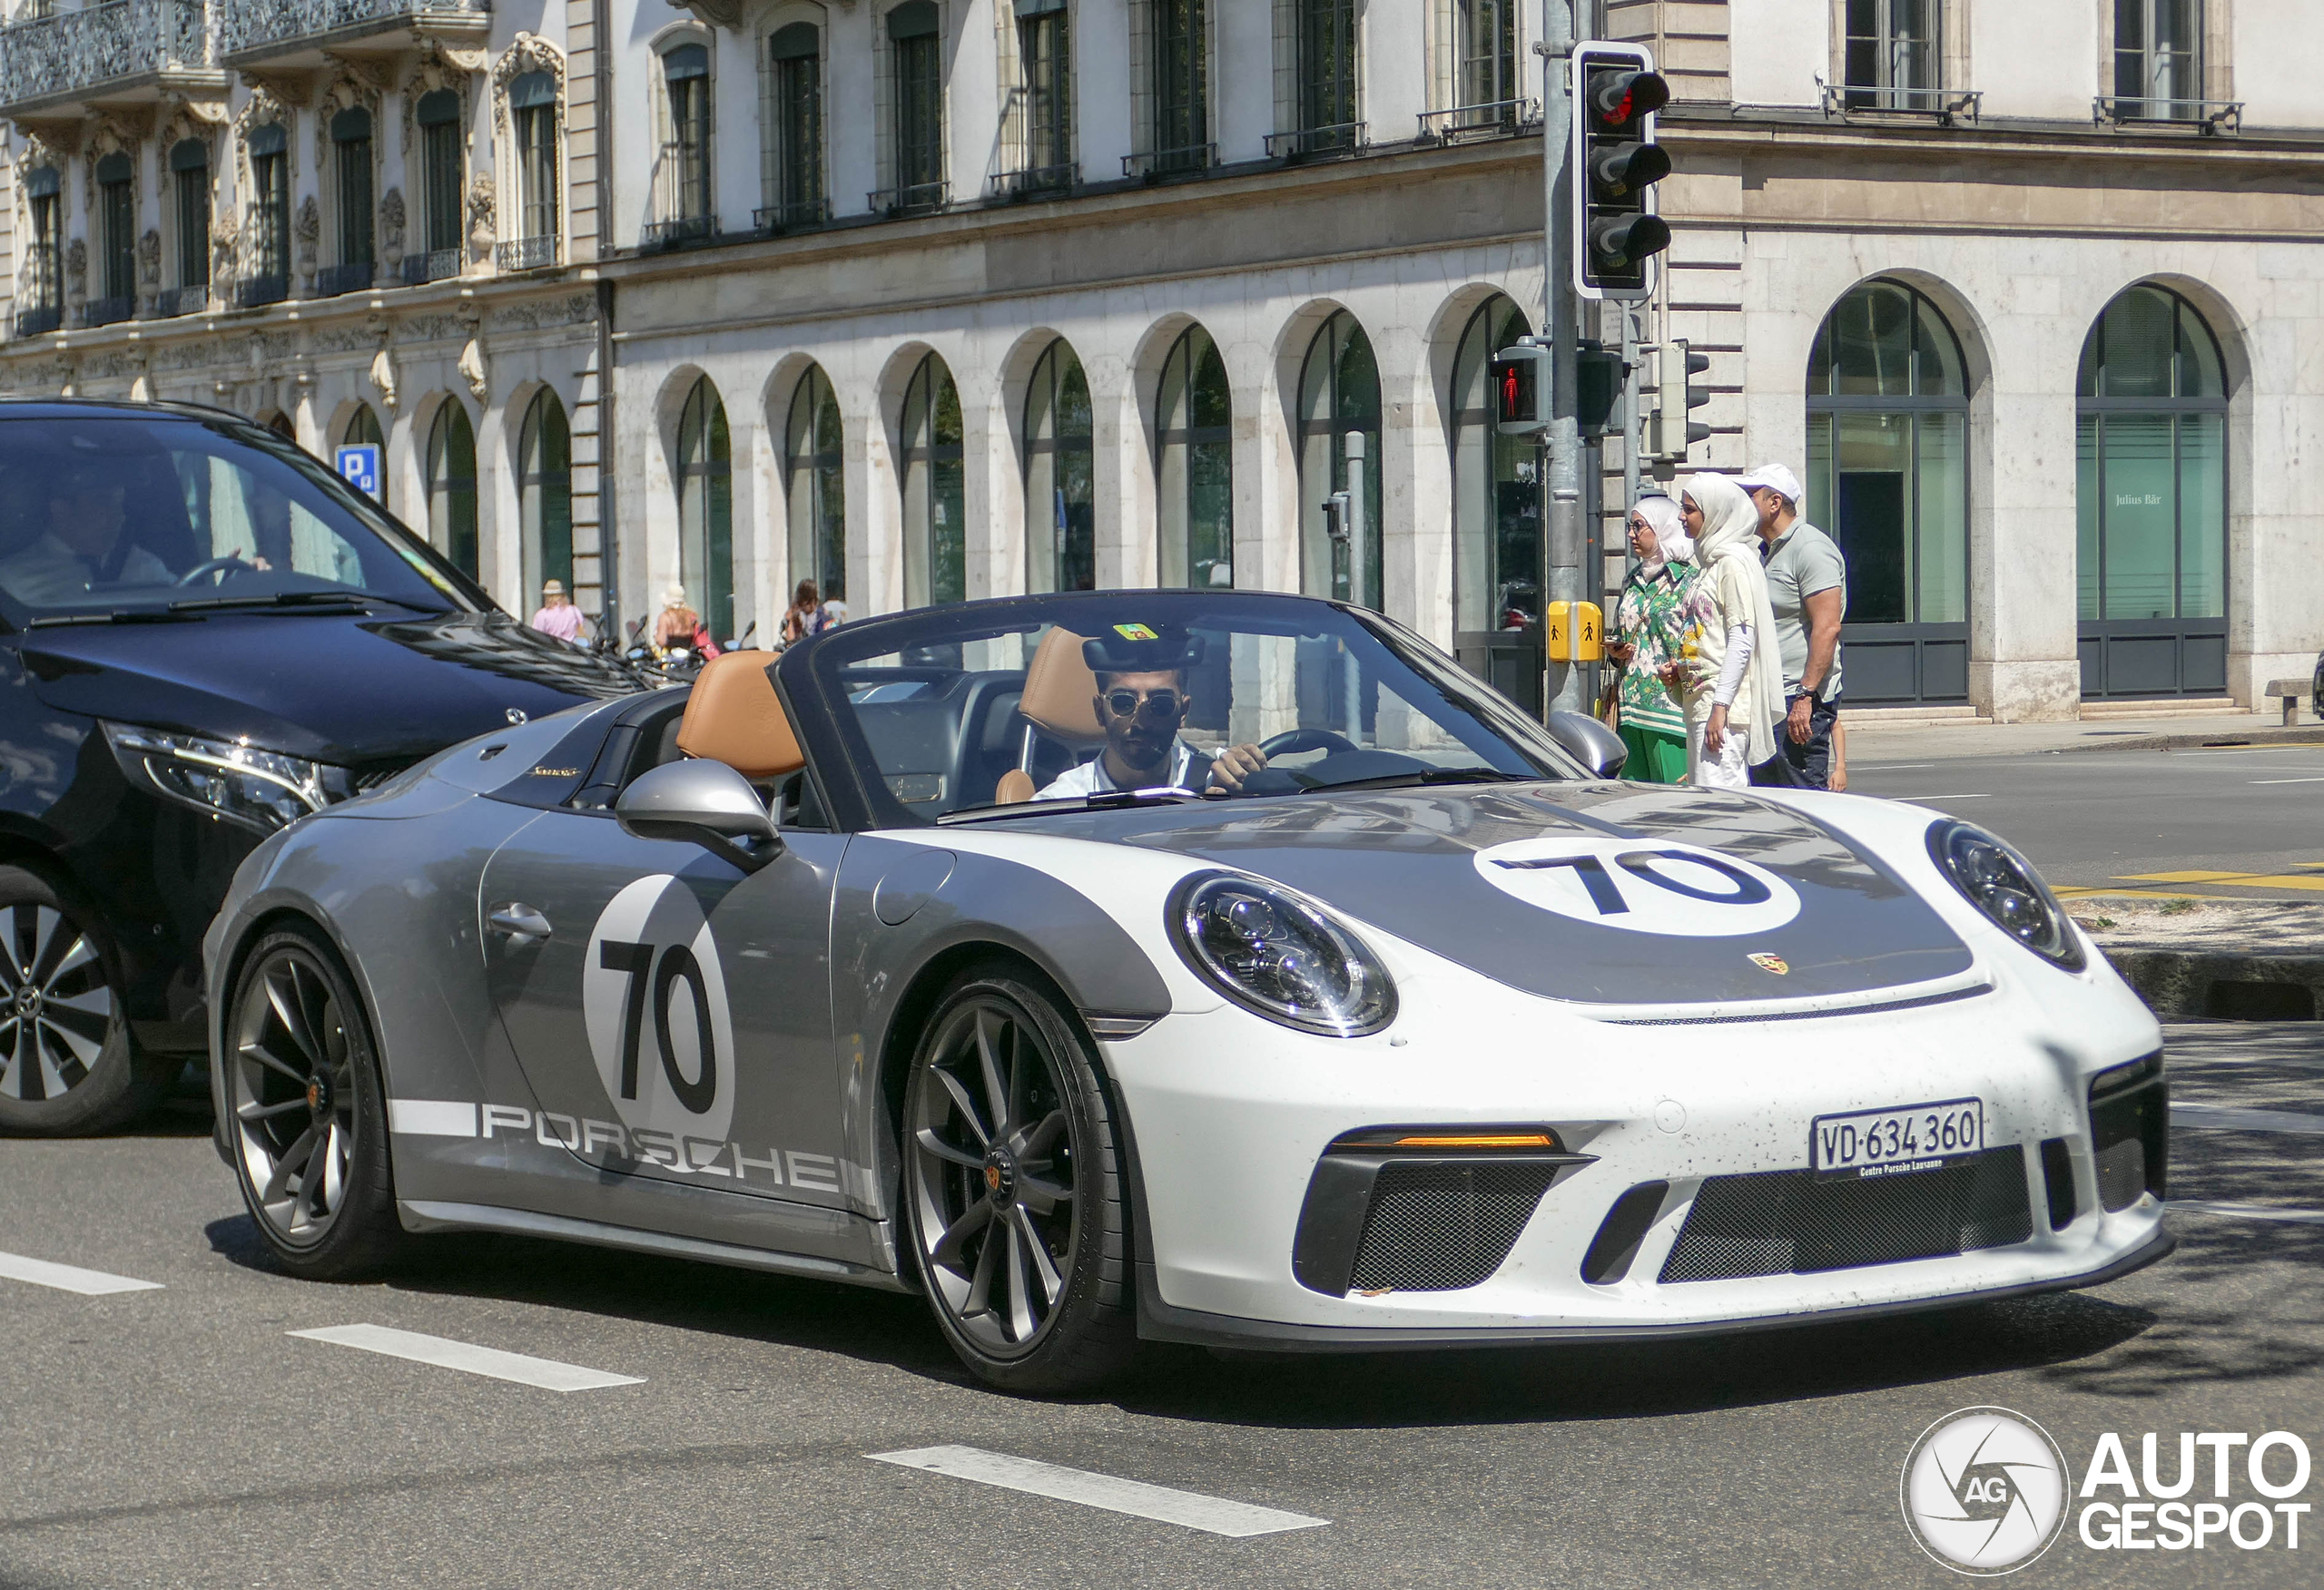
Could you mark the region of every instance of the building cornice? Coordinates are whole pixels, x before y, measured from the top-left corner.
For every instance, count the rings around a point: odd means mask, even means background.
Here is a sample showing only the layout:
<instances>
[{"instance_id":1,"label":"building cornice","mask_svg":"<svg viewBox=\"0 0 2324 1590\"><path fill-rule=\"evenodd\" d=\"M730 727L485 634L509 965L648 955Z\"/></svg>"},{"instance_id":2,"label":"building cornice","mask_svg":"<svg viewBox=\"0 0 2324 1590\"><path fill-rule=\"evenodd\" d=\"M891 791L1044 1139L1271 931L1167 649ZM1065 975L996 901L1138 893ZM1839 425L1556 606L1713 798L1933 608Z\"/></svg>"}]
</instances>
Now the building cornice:
<instances>
[{"instance_id":1,"label":"building cornice","mask_svg":"<svg viewBox=\"0 0 2324 1590\"><path fill-rule=\"evenodd\" d=\"M1998 118L1945 126L1931 120L1849 120L1825 117L1811 110L1790 112L1763 107L1738 106L1731 108L1687 107L1667 112L1659 120L1659 140L1675 152L1826 152L1844 155L1869 151L1954 162L1980 156L2014 160L2038 157L2156 163L2324 165L2324 130L2247 130L2209 136L2186 130L2162 130L2031 119Z\"/></svg>"}]
</instances>

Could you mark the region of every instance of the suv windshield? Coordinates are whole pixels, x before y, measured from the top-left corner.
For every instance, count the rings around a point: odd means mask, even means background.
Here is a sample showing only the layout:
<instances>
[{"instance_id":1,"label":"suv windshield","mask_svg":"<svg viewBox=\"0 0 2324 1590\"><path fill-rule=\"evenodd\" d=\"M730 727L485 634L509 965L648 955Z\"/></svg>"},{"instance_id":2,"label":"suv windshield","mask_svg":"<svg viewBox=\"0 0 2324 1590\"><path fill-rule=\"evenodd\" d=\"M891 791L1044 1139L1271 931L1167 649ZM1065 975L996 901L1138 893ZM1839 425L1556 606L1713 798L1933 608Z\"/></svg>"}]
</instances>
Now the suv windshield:
<instances>
[{"instance_id":1,"label":"suv windshield","mask_svg":"<svg viewBox=\"0 0 2324 1590\"><path fill-rule=\"evenodd\" d=\"M0 608L14 623L94 614L300 604L371 596L418 610L441 612L480 605L475 594L399 528L298 448L257 429L185 417L88 417L0 420Z\"/></svg>"},{"instance_id":2,"label":"suv windshield","mask_svg":"<svg viewBox=\"0 0 2324 1590\"><path fill-rule=\"evenodd\" d=\"M803 655L880 824L998 820L1073 806L1157 799L1254 799L1318 790L1589 777L1533 721L1416 637L1384 619L1305 597L1146 591L1032 597L904 613L839 628L812 642Z\"/></svg>"}]
</instances>

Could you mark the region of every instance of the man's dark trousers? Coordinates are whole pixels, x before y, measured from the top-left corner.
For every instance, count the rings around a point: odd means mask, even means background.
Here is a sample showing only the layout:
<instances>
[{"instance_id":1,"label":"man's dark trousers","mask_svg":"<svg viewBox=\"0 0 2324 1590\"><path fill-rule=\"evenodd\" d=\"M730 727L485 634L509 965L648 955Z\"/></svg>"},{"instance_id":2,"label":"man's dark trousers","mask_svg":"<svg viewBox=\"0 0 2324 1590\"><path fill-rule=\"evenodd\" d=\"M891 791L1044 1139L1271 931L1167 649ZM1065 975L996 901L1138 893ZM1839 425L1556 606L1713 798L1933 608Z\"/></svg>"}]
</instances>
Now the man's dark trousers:
<instances>
[{"instance_id":1,"label":"man's dark trousers","mask_svg":"<svg viewBox=\"0 0 2324 1590\"><path fill-rule=\"evenodd\" d=\"M1751 780L1759 786L1827 789L1830 767L1830 741L1840 706L1840 696L1827 702L1806 696L1811 702L1808 741L1803 744L1792 740L1787 721L1780 721L1774 726L1780 754L1751 769ZM1787 708L1804 696L1796 694L1787 702Z\"/></svg>"}]
</instances>

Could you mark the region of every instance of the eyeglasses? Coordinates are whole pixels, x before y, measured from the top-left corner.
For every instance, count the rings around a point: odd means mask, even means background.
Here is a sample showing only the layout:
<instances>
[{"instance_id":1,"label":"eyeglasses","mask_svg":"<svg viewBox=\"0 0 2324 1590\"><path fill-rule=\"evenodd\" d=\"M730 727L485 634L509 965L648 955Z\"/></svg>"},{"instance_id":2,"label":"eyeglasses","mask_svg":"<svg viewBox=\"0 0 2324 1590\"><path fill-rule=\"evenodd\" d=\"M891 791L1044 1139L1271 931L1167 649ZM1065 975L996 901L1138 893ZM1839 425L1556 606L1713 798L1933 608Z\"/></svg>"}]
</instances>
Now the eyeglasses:
<instances>
[{"instance_id":1,"label":"eyeglasses","mask_svg":"<svg viewBox=\"0 0 2324 1590\"><path fill-rule=\"evenodd\" d=\"M1187 697L1168 689L1142 693L1125 689L1109 692L1103 699L1112 716L1124 718L1141 713L1151 721L1167 721L1177 719L1185 711Z\"/></svg>"}]
</instances>

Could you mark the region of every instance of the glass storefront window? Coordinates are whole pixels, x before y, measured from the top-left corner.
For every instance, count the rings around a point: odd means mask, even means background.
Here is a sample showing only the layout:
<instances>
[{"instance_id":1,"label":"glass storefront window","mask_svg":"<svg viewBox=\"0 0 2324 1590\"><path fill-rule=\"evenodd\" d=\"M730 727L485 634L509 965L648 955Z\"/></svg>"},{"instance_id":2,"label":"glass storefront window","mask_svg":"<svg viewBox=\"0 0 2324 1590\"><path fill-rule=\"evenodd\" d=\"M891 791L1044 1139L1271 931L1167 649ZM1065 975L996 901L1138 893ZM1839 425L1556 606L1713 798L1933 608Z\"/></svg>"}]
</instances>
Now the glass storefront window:
<instances>
[{"instance_id":1,"label":"glass storefront window","mask_svg":"<svg viewBox=\"0 0 2324 1590\"><path fill-rule=\"evenodd\" d=\"M1311 342L1302 371L1296 427L1301 447L1299 469L1302 591L1346 601L1352 593L1347 546L1332 539L1325 529L1324 499L1347 487L1346 434L1354 431L1365 437L1363 503L1366 564L1363 594L1367 605L1382 608L1381 462L1381 394L1376 363L1370 341L1353 316L1343 310L1334 312Z\"/></svg>"},{"instance_id":2,"label":"glass storefront window","mask_svg":"<svg viewBox=\"0 0 2324 1590\"><path fill-rule=\"evenodd\" d=\"M1456 632L1521 630L1540 621L1540 499L1535 447L1528 438L1497 434L1488 388L1491 356L1531 333L1526 317L1510 299L1496 297L1472 313L1455 354L1452 405L1455 478L1453 570Z\"/></svg>"},{"instance_id":3,"label":"glass storefront window","mask_svg":"<svg viewBox=\"0 0 2324 1590\"><path fill-rule=\"evenodd\" d=\"M1094 434L1088 381L1074 350L1061 339L1051 343L1035 368L1025 404L1026 524L1029 591L1036 593L1095 589L1095 542Z\"/></svg>"},{"instance_id":4,"label":"glass storefront window","mask_svg":"<svg viewBox=\"0 0 2324 1590\"><path fill-rule=\"evenodd\" d=\"M907 390L902 422L904 530L904 601L908 608L965 599L965 513L963 426L957 388L943 359L931 353L922 360Z\"/></svg>"},{"instance_id":5,"label":"glass storefront window","mask_svg":"<svg viewBox=\"0 0 2324 1590\"><path fill-rule=\"evenodd\" d=\"M1208 333L1197 325L1181 334L1167 358L1159 388L1157 464L1159 584L1198 588L1226 588L1234 585L1233 545L1232 399L1223 359Z\"/></svg>"}]
</instances>

